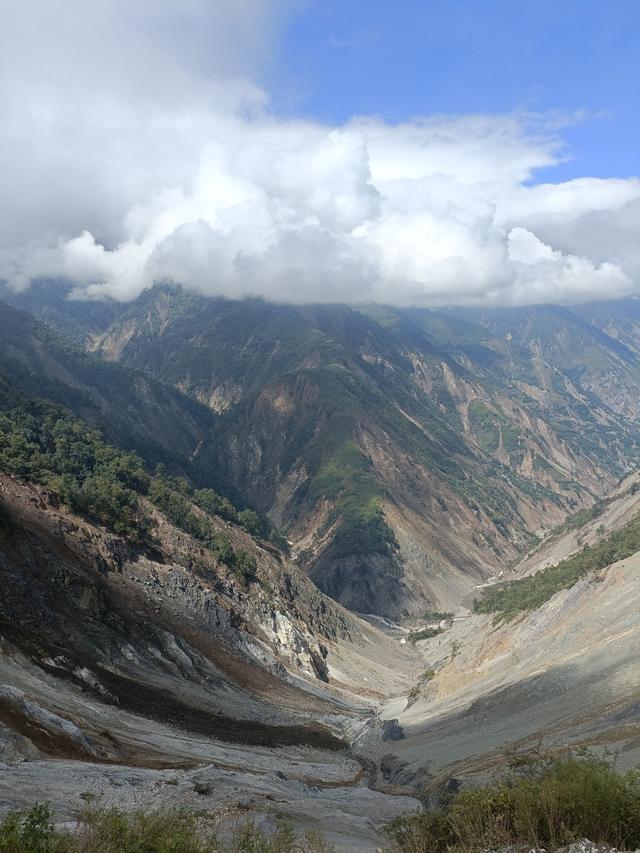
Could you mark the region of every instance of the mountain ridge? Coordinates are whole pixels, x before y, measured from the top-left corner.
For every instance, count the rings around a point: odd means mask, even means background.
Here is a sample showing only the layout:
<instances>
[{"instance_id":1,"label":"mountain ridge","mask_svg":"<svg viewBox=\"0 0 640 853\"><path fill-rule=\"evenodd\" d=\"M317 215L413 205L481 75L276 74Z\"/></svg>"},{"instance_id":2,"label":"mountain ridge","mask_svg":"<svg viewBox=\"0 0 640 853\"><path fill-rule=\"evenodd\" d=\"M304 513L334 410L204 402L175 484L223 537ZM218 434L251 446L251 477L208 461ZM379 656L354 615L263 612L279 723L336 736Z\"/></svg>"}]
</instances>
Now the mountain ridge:
<instances>
[{"instance_id":1,"label":"mountain ridge","mask_svg":"<svg viewBox=\"0 0 640 853\"><path fill-rule=\"evenodd\" d=\"M304 565L320 586L355 610L363 610L372 599L390 615L398 615L416 594L429 606L446 606L451 600L442 584L423 584L431 561L455 578L457 565L474 578L493 573L500 560L512 560L543 529L552 527L570 510L590 502L634 466L638 450L638 427L610 406L611 399L579 385L566 364L544 361L545 346L555 357L560 345L517 344L491 334L462 315L389 308L356 309L340 306L297 308L271 305L257 300L241 303L199 297L161 286L144 295L95 341L94 349L124 365L150 368L154 375L209 404L219 415L214 431L211 467L219 472L226 487L237 486L295 542ZM407 571L412 559L398 542L396 529L408 528L413 543L422 542L421 566ZM428 335L438 323L441 337L453 326L473 344L453 347ZM372 495L392 533L377 551L379 515L371 510ZM344 526L347 541L355 529L353 557L332 542ZM462 523L453 540L446 527L457 513ZM585 334L582 317L561 334ZM608 349L602 358L628 376ZM368 550L371 573L356 559ZM549 312L556 324L565 315Z\"/></svg>"},{"instance_id":2,"label":"mountain ridge","mask_svg":"<svg viewBox=\"0 0 640 853\"><path fill-rule=\"evenodd\" d=\"M155 456L245 506L258 509L280 536L290 540L297 561L321 588L353 610L399 617L403 611L448 608L476 583L528 549L538 535L575 509L593 503L640 459L640 418L632 400L640 388L634 370L640 356L573 310L553 308L437 311L369 306L280 306L255 299L238 302L203 297L159 284L128 305L86 311L74 303L70 313L78 329L84 324L84 347L114 365L107 386L116 401L118 385L130 385L135 409L148 410L148 398L160 394L157 409L164 421L160 436L168 438ZM41 305L41 314L55 319L65 307L56 289L51 309ZM96 421L127 408L115 403L95 413ZM21 340L22 358L42 366ZM583 352L584 366L576 370L571 352ZM191 437L185 445L184 426L191 418ZM613 373L618 381L613 392L606 381ZM84 418L88 406L73 402ZM67 389L57 399L69 400Z\"/></svg>"}]
</instances>

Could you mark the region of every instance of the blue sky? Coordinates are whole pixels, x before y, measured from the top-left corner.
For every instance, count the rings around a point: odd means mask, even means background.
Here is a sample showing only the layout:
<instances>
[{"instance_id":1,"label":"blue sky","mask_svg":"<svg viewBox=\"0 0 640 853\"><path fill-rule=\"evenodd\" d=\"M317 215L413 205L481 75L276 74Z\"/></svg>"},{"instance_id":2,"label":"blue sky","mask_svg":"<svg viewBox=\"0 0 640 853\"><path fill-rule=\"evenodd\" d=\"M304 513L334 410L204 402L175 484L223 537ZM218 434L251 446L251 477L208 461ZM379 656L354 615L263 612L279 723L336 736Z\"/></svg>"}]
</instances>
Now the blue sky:
<instances>
[{"instance_id":1,"label":"blue sky","mask_svg":"<svg viewBox=\"0 0 640 853\"><path fill-rule=\"evenodd\" d=\"M293 15L281 45L282 78L275 87L276 108L338 123L356 114L376 114L391 122L434 113L499 113L522 109L538 112L557 111L569 114L585 110L589 116L563 132L571 161L553 169L554 181L578 176L621 177L640 174L640 0L468 0L308 0Z\"/></svg>"},{"instance_id":2,"label":"blue sky","mask_svg":"<svg viewBox=\"0 0 640 853\"><path fill-rule=\"evenodd\" d=\"M283 302L373 302L424 306L566 304L640 294L640 0L232 0L4 0L0 43L0 197L12 200L0 210L0 279L19 289L41 277L69 279L79 297L131 299L158 280L171 279L201 293L234 298L252 294Z\"/></svg>"}]
</instances>

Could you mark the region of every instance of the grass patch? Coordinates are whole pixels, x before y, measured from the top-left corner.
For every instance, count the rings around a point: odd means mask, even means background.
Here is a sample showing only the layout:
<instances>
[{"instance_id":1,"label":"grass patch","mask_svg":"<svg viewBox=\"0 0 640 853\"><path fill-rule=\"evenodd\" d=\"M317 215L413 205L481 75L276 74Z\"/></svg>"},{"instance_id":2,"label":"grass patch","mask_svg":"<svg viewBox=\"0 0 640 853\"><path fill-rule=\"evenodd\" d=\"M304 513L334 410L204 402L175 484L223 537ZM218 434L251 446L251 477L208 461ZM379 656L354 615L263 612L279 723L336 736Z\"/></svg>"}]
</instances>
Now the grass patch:
<instances>
[{"instance_id":1,"label":"grass patch","mask_svg":"<svg viewBox=\"0 0 640 853\"><path fill-rule=\"evenodd\" d=\"M485 452L494 453L501 446L508 453L514 451L518 448L520 437L519 430L502 415L489 409L481 400L471 400L468 407L469 421L479 445Z\"/></svg>"},{"instance_id":2,"label":"grass patch","mask_svg":"<svg viewBox=\"0 0 640 853\"><path fill-rule=\"evenodd\" d=\"M47 804L37 804L29 811L15 812L6 817L0 825L0 853L194 853L295 853L329 853L333 848L316 834L298 835L287 824L281 824L274 834L268 837L249 823L240 826L231 834L214 832L203 825L197 814L187 811L147 812L139 811L129 814L116 810L88 810L82 814L75 831L55 832L51 820L51 812Z\"/></svg>"},{"instance_id":3,"label":"grass patch","mask_svg":"<svg viewBox=\"0 0 640 853\"><path fill-rule=\"evenodd\" d=\"M589 755L554 758L536 755L532 757L521 757L502 778L486 786L465 788L441 808L426 810L399 817L388 826L388 831L400 851L407 853L459 853L503 849L539 849L554 850L582 838L627 850L635 850L640 844L640 770L619 773L606 761Z\"/></svg>"},{"instance_id":4,"label":"grass patch","mask_svg":"<svg viewBox=\"0 0 640 853\"><path fill-rule=\"evenodd\" d=\"M510 621L521 613L537 609L559 591L570 588L579 580L592 572L599 571L620 560L628 557L640 550L640 514L618 531L611 534L594 546L587 545L578 553L562 561L556 565L539 571L532 575L512 581L497 584L487 589L482 598L474 602L474 613L493 613L497 622Z\"/></svg>"}]
</instances>

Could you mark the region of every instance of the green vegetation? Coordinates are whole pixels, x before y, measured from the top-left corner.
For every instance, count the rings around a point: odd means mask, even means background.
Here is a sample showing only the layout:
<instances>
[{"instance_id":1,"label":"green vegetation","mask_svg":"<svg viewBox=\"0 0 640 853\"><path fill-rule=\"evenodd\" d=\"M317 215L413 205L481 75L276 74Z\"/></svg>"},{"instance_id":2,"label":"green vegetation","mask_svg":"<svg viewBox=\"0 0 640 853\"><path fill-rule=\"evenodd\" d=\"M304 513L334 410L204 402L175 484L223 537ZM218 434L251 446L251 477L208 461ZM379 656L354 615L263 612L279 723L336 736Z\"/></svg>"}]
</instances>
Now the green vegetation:
<instances>
[{"instance_id":1,"label":"green vegetation","mask_svg":"<svg viewBox=\"0 0 640 853\"><path fill-rule=\"evenodd\" d=\"M264 534L264 525L257 513L249 509L238 511L226 497L221 496L212 489L205 488L190 492L194 503L203 510L212 515L217 515L228 521L239 525L254 537Z\"/></svg>"},{"instance_id":2,"label":"green vegetation","mask_svg":"<svg viewBox=\"0 0 640 853\"><path fill-rule=\"evenodd\" d=\"M55 833L51 820L51 813L48 805L38 804L28 811L11 813L0 824L0 853L111 853L223 853L312 853L329 853L333 848L315 834L298 835L287 824L281 824L273 836L267 837L249 822L232 831L231 837L208 830L196 813L182 810L163 812L136 812L130 815L117 810L89 810L81 815L76 830Z\"/></svg>"},{"instance_id":3,"label":"green vegetation","mask_svg":"<svg viewBox=\"0 0 640 853\"><path fill-rule=\"evenodd\" d=\"M562 561L556 565L539 571L532 575L508 582L501 583L486 589L481 599L474 601L474 613L495 613L495 621L510 621L522 612L536 609L550 599L555 593L573 586L578 580L592 572L598 571L622 559L629 557L640 549L640 514L618 531L611 534L594 546L587 545L578 553Z\"/></svg>"},{"instance_id":4,"label":"green vegetation","mask_svg":"<svg viewBox=\"0 0 640 853\"><path fill-rule=\"evenodd\" d=\"M260 518L251 510L237 511L230 502L210 489L193 490L186 480L167 476L163 465L158 466L158 475L151 481L140 458L135 454L122 452L106 442L99 432L92 430L57 404L24 396L0 378L0 470L46 487L61 502L74 511L107 526L118 534L141 540L149 533L149 522L141 508L139 496L148 494L153 502L177 526L200 541L215 554L217 559L245 580L254 577L256 565L254 558L244 550L235 551L228 537L218 532L207 514L215 513L230 521L240 524L253 535L261 530ZM0 534L7 525L6 511L0 506Z\"/></svg>"},{"instance_id":5,"label":"green vegetation","mask_svg":"<svg viewBox=\"0 0 640 853\"><path fill-rule=\"evenodd\" d=\"M360 557L378 554L384 555L399 549L393 530L386 522L380 504L380 496L373 477L372 466L354 440L348 439L333 451L314 478L310 495L314 501L326 498L335 501L329 524L338 519L340 523L334 537L331 552L333 560L356 555Z\"/></svg>"},{"instance_id":6,"label":"green vegetation","mask_svg":"<svg viewBox=\"0 0 640 853\"><path fill-rule=\"evenodd\" d=\"M163 467L159 466L150 486L149 497L156 507L177 527L200 542L213 553L218 561L225 565L242 580L247 582L255 579L256 559L243 549L235 550L229 537L225 534L217 530L207 512L215 512L221 506L224 511L225 500L235 515L235 510L230 503L209 489L193 491L186 479L167 476Z\"/></svg>"},{"instance_id":7,"label":"green vegetation","mask_svg":"<svg viewBox=\"0 0 640 853\"><path fill-rule=\"evenodd\" d=\"M465 788L440 808L427 810L399 817L389 825L388 831L402 853L459 853L503 849L540 849L553 850L582 838L627 850L635 850L640 844L640 771L618 772L606 761L587 755L552 758L543 756L521 757L503 778L487 786Z\"/></svg>"},{"instance_id":8,"label":"green vegetation","mask_svg":"<svg viewBox=\"0 0 640 853\"><path fill-rule=\"evenodd\" d=\"M43 485L73 510L110 527L117 533L139 538L144 535L146 525L138 503L138 494L148 490L148 478L140 459L136 454L122 452L105 442L101 435L56 404L28 398L14 390L0 377L0 470Z\"/></svg>"},{"instance_id":9,"label":"green vegetation","mask_svg":"<svg viewBox=\"0 0 640 853\"><path fill-rule=\"evenodd\" d=\"M578 529L593 520L599 517L603 513L614 498L606 498L595 501L595 503L588 507L583 508L572 514L562 523L558 525L551 531L550 536L557 536L569 531Z\"/></svg>"},{"instance_id":10,"label":"green vegetation","mask_svg":"<svg viewBox=\"0 0 640 853\"><path fill-rule=\"evenodd\" d=\"M487 452L494 453L500 446L508 453L514 451L518 448L520 436L518 429L508 422L504 416L491 410L480 400L472 400L468 406L469 421L480 447Z\"/></svg>"},{"instance_id":11,"label":"green vegetation","mask_svg":"<svg viewBox=\"0 0 640 853\"><path fill-rule=\"evenodd\" d=\"M360 557L378 554L385 555L398 549L398 544L392 529L386 522L381 507L376 503L372 503L362 506L351 506L349 502L340 502L337 512L342 510L341 523L334 538L331 551L333 560L354 555ZM344 513L345 505L349 506L350 512Z\"/></svg>"},{"instance_id":12,"label":"green vegetation","mask_svg":"<svg viewBox=\"0 0 640 853\"><path fill-rule=\"evenodd\" d=\"M249 509L245 509L237 513L237 523L251 535L254 536L258 536L262 534L263 530L263 525L261 519L255 511ZM196 501L198 498L198 493L196 493Z\"/></svg>"},{"instance_id":13,"label":"green vegetation","mask_svg":"<svg viewBox=\"0 0 640 853\"><path fill-rule=\"evenodd\" d=\"M449 620L453 618L453 613L449 612L442 612L434 610L427 609L424 613L424 620L432 622L440 622L445 620Z\"/></svg>"},{"instance_id":14,"label":"green vegetation","mask_svg":"<svg viewBox=\"0 0 640 853\"><path fill-rule=\"evenodd\" d=\"M408 699L410 703L416 700L420 694L422 687L435 677L435 670L431 668L432 669L425 670L420 676L416 685L411 688L408 694Z\"/></svg>"},{"instance_id":15,"label":"green vegetation","mask_svg":"<svg viewBox=\"0 0 640 853\"><path fill-rule=\"evenodd\" d=\"M611 504L620 499L621 496L609 496L595 501L591 506L583 508L572 514L563 522L555 527L548 536L555 537L572 530L576 530L590 522L600 517ZM633 496L640 488L640 484L634 483L624 494L624 496Z\"/></svg>"},{"instance_id":16,"label":"green vegetation","mask_svg":"<svg viewBox=\"0 0 640 853\"><path fill-rule=\"evenodd\" d=\"M424 628L417 631L413 631L408 634L408 639L410 643L415 644L419 641L432 638L444 632L442 628L436 627L427 627L429 628Z\"/></svg>"}]
</instances>

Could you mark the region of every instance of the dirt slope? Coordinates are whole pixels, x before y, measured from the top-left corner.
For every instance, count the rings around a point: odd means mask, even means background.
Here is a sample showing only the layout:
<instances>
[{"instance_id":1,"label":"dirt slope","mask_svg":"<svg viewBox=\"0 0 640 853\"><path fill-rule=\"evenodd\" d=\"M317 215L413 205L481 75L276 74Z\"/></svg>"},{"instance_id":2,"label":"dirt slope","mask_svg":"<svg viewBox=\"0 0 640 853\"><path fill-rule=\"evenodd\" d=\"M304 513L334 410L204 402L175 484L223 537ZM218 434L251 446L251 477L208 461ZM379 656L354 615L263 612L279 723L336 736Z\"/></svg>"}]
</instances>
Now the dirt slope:
<instances>
[{"instance_id":1,"label":"dirt slope","mask_svg":"<svg viewBox=\"0 0 640 853\"><path fill-rule=\"evenodd\" d=\"M461 606L450 630L434 638L418 643L426 668L433 668L436 676L420 685L417 698L397 697L384 704L383 716L397 720L405 735L389 751L395 756L387 761L390 780L433 790L452 776L462 778L486 774L502 764L509 749L588 747L613 749L623 767L640 764L640 574L640 552L601 571L583 578L569 589L559 592L540 608L506 624L495 625L491 616L473 615ZM607 532L619 528L638 512L638 494L630 488L638 481L636 475L620 484L598 517L560 535L553 535L512 572L515 576L536 571L601 538L603 525Z\"/></svg>"}]
</instances>

